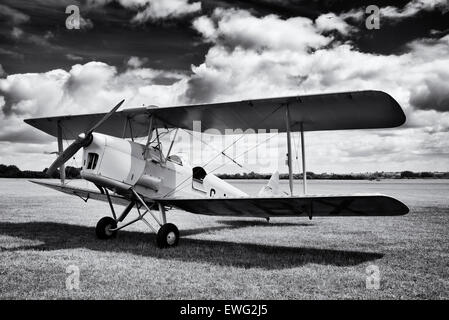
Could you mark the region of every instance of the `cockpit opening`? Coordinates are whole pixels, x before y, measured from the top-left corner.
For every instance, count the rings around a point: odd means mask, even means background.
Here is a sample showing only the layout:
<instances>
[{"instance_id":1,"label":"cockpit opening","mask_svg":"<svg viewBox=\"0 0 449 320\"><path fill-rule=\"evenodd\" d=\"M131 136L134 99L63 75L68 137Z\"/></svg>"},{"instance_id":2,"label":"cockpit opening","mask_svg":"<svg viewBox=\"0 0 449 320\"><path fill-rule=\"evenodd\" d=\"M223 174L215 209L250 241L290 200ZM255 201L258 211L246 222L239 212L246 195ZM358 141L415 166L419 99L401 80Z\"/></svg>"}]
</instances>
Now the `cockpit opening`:
<instances>
[{"instance_id":1,"label":"cockpit opening","mask_svg":"<svg viewBox=\"0 0 449 320\"><path fill-rule=\"evenodd\" d=\"M203 180L207 174L204 168L198 166L193 168L193 180L195 180L202 183L203 181Z\"/></svg>"}]
</instances>

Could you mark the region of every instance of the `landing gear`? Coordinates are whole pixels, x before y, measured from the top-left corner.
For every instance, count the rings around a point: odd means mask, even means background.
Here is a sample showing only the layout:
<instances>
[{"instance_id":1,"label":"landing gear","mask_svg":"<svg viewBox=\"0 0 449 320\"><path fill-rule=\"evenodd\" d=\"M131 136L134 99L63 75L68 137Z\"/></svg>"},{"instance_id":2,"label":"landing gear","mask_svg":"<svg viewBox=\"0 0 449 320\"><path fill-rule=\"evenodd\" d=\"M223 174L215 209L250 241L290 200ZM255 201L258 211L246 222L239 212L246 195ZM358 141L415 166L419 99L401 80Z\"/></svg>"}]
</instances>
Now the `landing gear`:
<instances>
[{"instance_id":1,"label":"landing gear","mask_svg":"<svg viewBox=\"0 0 449 320\"><path fill-rule=\"evenodd\" d=\"M167 248L177 246L177 245L179 241L179 231L177 227L173 224L171 223L166 223L161 227L157 233L156 242L158 247L161 248Z\"/></svg>"},{"instance_id":2,"label":"landing gear","mask_svg":"<svg viewBox=\"0 0 449 320\"><path fill-rule=\"evenodd\" d=\"M117 227L117 223L113 218L109 217L102 217L98 222L95 229L97 237L104 240L106 239L115 238L117 233L116 229Z\"/></svg>"},{"instance_id":3,"label":"landing gear","mask_svg":"<svg viewBox=\"0 0 449 320\"><path fill-rule=\"evenodd\" d=\"M166 216L165 207L160 203L154 202L147 204L135 190L131 188L130 190L134 196L133 200L128 205L121 214L117 217L109 194L106 189L104 189L110 206L113 217L105 217L99 220L96 227L96 234L99 239L109 239L115 237L118 231L138 221L144 222L156 235L156 243L159 248L164 248L175 247L179 241L179 230L173 223L166 223ZM134 207L137 209L138 217L119 226L117 224L122 222ZM155 206L158 208L160 215L159 219L152 211ZM148 220L144 218L148 213L153 219ZM142 210L143 207L145 211Z\"/></svg>"}]
</instances>

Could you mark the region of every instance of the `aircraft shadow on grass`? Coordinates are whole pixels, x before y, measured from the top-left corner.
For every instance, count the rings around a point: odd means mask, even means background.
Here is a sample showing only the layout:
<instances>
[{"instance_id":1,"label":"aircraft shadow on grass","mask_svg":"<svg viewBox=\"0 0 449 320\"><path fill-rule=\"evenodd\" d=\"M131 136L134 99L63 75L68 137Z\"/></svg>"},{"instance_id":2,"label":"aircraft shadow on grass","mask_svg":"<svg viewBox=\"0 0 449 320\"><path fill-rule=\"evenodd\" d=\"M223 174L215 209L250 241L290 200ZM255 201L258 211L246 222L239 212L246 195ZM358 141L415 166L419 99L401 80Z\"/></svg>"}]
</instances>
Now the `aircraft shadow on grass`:
<instances>
[{"instance_id":1,"label":"aircraft shadow on grass","mask_svg":"<svg viewBox=\"0 0 449 320\"><path fill-rule=\"evenodd\" d=\"M301 247L291 247L271 245L230 242L201 239L182 238L178 247L165 250L161 250L156 247L154 234L132 231L120 231L116 239L106 241L96 239L94 227L47 222L12 223L1 222L0 227L0 235L20 238L42 242L37 245L11 247L0 244L0 251L37 250L49 251L54 250L84 248L105 252L121 252L156 258L189 262L204 262L219 265L246 268L280 269L297 267L311 263L326 265L345 266L351 266L378 259L384 256L380 253ZM254 222L243 221L237 222L223 221L230 225L226 227L215 227L220 229L246 227ZM182 235L200 233L215 228L203 228L201 229L186 230ZM269 224L269 226L277 226L280 224Z\"/></svg>"},{"instance_id":2,"label":"aircraft shadow on grass","mask_svg":"<svg viewBox=\"0 0 449 320\"><path fill-rule=\"evenodd\" d=\"M235 229L249 227L253 227L260 226L266 228L270 227L274 227L303 226L301 227L313 226L313 224L307 223L296 223L284 222L268 223L264 220L220 220L216 222L222 224L222 226L209 227L190 229L184 230L180 230L180 235L182 236L197 235L195 234L210 233L215 231Z\"/></svg>"}]
</instances>

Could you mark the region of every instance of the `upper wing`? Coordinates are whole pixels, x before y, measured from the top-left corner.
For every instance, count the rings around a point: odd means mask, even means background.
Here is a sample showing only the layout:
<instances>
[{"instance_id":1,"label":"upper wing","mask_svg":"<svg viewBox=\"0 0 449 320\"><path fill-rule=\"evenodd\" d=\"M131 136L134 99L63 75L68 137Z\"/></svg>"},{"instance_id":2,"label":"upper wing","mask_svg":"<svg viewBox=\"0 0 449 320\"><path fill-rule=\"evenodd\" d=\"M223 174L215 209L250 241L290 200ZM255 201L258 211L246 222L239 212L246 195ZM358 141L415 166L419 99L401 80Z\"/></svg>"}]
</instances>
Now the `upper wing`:
<instances>
[{"instance_id":1,"label":"upper wing","mask_svg":"<svg viewBox=\"0 0 449 320\"><path fill-rule=\"evenodd\" d=\"M66 185L58 183L44 182L40 181L30 180L30 182L38 184L70 195L74 195L79 197L85 200L90 199L102 201L108 201L106 194L100 192L95 190L87 189L71 186ZM121 196L110 194L111 200L114 204L125 205L129 205L129 200Z\"/></svg>"},{"instance_id":2,"label":"upper wing","mask_svg":"<svg viewBox=\"0 0 449 320\"><path fill-rule=\"evenodd\" d=\"M340 195L336 196L331 195L327 196L280 197L260 198L220 198L198 199L158 199L162 204L175 207L193 213L208 215L265 217L311 215L314 216L390 216L403 215L409 213L409 208L401 202L393 198L382 195Z\"/></svg>"},{"instance_id":3,"label":"upper wing","mask_svg":"<svg viewBox=\"0 0 449 320\"><path fill-rule=\"evenodd\" d=\"M202 130L215 129L222 133L227 129L256 130L270 130L274 129L282 132L286 132L286 106L290 107L291 131L299 131L302 122L304 131L335 130L396 127L404 123L406 118L399 104L389 95L380 91L358 91L327 94L309 95L240 101L234 102L155 108L146 108L126 109L113 115L98 128L97 132L119 137L140 137L148 135L149 115L154 115L153 126L158 128L169 127L181 128L189 130ZM60 122L64 130L64 139L74 139L78 134L87 130L106 114L103 113L80 115L27 119L25 122L53 136L57 136L57 123ZM201 127L195 129L195 123Z\"/></svg>"}]
</instances>

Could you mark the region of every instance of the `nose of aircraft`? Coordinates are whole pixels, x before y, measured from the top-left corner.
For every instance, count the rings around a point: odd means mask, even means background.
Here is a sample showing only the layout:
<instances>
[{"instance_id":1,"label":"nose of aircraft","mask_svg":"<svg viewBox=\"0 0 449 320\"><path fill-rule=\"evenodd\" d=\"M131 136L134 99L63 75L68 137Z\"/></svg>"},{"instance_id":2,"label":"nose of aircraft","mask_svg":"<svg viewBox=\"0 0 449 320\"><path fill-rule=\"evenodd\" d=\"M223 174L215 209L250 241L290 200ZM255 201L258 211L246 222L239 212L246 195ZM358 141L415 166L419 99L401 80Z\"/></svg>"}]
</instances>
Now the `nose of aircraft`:
<instances>
[{"instance_id":1,"label":"nose of aircraft","mask_svg":"<svg viewBox=\"0 0 449 320\"><path fill-rule=\"evenodd\" d=\"M101 119L89 130L85 133L81 133L78 137L68 148L63 151L47 170L47 175L51 176L55 171L74 155L75 155L77 151L90 145L92 141L93 137L93 132L102 124L123 104L124 100L123 100L118 104L107 114Z\"/></svg>"}]
</instances>

